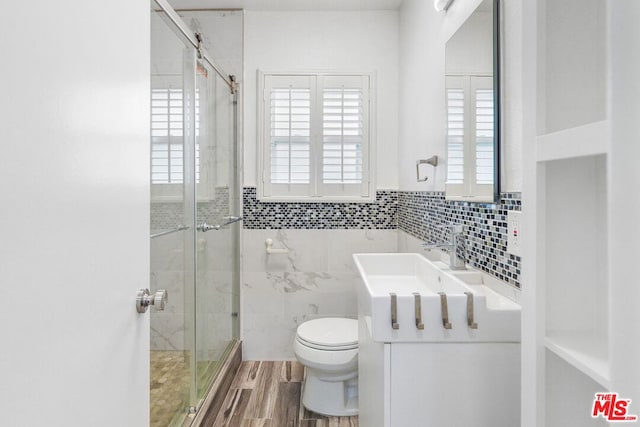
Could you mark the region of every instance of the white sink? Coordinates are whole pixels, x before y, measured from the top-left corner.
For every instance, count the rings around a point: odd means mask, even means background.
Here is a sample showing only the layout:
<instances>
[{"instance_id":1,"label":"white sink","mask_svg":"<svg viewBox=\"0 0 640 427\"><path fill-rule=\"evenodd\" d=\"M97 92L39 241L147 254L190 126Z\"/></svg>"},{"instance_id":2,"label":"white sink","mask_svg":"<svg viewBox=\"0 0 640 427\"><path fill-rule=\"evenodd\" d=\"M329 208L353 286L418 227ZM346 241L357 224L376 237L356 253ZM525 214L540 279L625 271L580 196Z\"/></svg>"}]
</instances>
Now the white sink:
<instances>
[{"instance_id":1,"label":"white sink","mask_svg":"<svg viewBox=\"0 0 640 427\"><path fill-rule=\"evenodd\" d=\"M520 342L520 306L514 302L484 285L481 273L471 270L457 272L450 270L447 264L437 261L430 261L420 254L412 253L383 253L379 254L354 254L353 258L362 279L358 285L358 312L366 322L373 341L384 342ZM444 328L442 302L439 292L445 292L451 329ZM396 294L398 329L392 329L391 310L391 293ZM415 293L420 293L421 314L424 330L416 326ZM473 320L477 325L477 330L469 327L467 292L473 295Z\"/></svg>"}]
</instances>

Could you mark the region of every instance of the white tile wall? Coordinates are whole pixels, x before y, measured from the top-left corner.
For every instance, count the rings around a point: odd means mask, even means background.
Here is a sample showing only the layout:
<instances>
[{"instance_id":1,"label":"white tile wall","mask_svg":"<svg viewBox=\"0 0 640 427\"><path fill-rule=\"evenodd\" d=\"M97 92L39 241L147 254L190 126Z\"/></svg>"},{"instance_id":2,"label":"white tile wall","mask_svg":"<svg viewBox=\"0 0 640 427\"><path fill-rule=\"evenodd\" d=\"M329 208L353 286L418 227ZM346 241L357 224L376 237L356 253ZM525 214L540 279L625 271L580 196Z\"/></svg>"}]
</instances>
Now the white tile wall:
<instances>
[{"instance_id":1,"label":"white tile wall","mask_svg":"<svg viewBox=\"0 0 640 427\"><path fill-rule=\"evenodd\" d=\"M232 337L232 251L230 250L231 230L224 229L198 236L197 249L197 263L198 261L196 300L198 316L196 330L199 349L205 353L202 357L216 358L224 349L226 344ZM184 251L184 234L179 232L151 239L151 275L150 288L152 292L159 289L167 289L169 297L167 306L163 312L157 312L151 307L151 349L156 350L183 350L191 345L185 342L186 330L191 324L188 316L193 316L192 312L185 315L185 298L193 298L192 290L185 288L184 277L185 266Z\"/></svg>"},{"instance_id":2,"label":"white tile wall","mask_svg":"<svg viewBox=\"0 0 640 427\"><path fill-rule=\"evenodd\" d=\"M244 229L243 234L243 276L242 291L243 357L247 360L282 360L295 358L292 348L297 326L307 320L319 317L339 316L344 317L356 317L357 311L355 281L358 277L351 257L354 252L397 252L397 230L253 230ZM273 248L288 248L290 253L266 255L264 242L268 237L274 240Z\"/></svg>"}]
</instances>

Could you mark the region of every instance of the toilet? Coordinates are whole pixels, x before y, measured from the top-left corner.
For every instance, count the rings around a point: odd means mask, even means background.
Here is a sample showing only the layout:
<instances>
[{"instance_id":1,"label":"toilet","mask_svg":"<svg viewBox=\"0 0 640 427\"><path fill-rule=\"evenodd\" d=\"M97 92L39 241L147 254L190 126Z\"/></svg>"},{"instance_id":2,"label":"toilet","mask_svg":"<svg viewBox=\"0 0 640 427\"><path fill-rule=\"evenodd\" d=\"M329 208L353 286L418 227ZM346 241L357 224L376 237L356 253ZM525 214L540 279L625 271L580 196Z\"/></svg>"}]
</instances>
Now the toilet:
<instances>
[{"instance_id":1,"label":"toilet","mask_svg":"<svg viewBox=\"0 0 640 427\"><path fill-rule=\"evenodd\" d=\"M305 322L298 327L294 347L294 352L298 361L307 369L302 391L302 403L307 409L322 415L337 416L352 416L358 414L358 327L357 320L344 318L321 318Z\"/></svg>"}]
</instances>

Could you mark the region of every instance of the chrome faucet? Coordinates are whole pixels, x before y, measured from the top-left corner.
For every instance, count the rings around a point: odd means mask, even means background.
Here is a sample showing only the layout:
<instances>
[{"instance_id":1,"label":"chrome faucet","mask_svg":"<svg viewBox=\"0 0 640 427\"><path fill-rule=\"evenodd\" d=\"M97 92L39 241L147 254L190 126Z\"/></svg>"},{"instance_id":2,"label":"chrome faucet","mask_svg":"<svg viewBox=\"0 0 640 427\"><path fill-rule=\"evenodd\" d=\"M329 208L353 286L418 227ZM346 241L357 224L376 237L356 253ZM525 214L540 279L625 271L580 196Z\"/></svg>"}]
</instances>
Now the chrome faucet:
<instances>
[{"instance_id":1,"label":"chrome faucet","mask_svg":"<svg viewBox=\"0 0 640 427\"><path fill-rule=\"evenodd\" d=\"M438 248L445 248L450 249L450 268L453 270L466 270L466 258L467 254L466 249L466 245L464 233L464 226L460 224L451 224L443 226L451 230L450 239L450 243L444 243L430 244L424 243L423 246L426 250L430 250ZM459 255L461 251L462 256Z\"/></svg>"}]
</instances>

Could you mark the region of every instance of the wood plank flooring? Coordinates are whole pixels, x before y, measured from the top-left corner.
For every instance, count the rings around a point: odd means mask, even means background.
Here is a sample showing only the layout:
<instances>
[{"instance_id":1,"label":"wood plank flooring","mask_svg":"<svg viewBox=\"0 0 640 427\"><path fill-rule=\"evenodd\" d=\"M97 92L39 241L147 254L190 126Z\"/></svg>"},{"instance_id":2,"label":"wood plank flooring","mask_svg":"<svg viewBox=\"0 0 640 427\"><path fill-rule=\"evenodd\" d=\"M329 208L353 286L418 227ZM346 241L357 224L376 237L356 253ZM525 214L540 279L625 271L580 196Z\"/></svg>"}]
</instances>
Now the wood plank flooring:
<instances>
[{"instance_id":1,"label":"wood plank flooring","mask_svg":"<svg viewBox=\"0 0 640 427\"><path fill-rule=\"evenodd\" d=\"M242 363L242 349L240 341L235 341L229 350L229 353L225 359L209 391L206 396L201 409L197 414L190 425L196 427L208 426L213 425L221 406Z\"/></svg>"},{"instance_id":2,"label":"wood plank flooring","mask_svg":"<svg viewBox=\"0 0 640 427\"><path fill-rule=\"evenodd\" d=\"M209 427L358 427L358 417L329 417L317 414L307 410L301 405L301 387L304 376L304 367L296 361L246 361L241 364L239 371L234 379L215 420Z\"/></svg>"}]
</instances>

